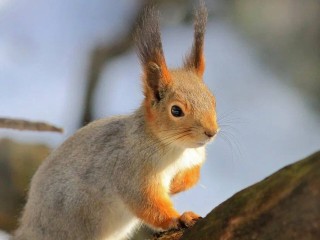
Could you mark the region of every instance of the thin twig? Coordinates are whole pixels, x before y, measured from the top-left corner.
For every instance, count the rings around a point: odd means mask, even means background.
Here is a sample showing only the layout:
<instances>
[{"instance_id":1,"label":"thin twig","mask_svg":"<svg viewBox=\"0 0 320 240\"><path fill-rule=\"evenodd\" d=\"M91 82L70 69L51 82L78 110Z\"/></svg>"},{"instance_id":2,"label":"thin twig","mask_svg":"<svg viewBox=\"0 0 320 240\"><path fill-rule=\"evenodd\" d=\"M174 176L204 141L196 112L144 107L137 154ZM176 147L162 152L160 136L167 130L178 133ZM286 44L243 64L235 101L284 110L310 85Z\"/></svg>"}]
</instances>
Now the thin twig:
<instances>
[{"instance_id":1,"label":"thin twig","mask_svg":"<svg viewBox=\"0 0 320 240\"><path fill-rule=\"evenodd\" d=\"M62 133L63 131L63 129L44 122L37 122L20 119L2 118L0 118L0 128L5 128L19 130L41 131L45 131L56 132Z\"/></svg>"}]
</instances>

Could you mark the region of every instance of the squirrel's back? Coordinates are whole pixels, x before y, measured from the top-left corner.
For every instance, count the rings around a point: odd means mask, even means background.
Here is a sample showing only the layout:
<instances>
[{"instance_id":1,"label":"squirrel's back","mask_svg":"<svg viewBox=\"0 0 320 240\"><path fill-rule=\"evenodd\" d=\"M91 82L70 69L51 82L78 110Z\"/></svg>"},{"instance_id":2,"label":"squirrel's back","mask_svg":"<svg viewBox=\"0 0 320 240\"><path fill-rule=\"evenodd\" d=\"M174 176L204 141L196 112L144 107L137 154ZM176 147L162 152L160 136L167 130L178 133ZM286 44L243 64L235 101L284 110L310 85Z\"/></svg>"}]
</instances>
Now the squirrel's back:
<instances>
[{"instance_id":1,"label":"squirrel's back","mask_svg":"<svg viewBox=\"0 0 320 240\"><path fill-rule=\"evenodd\" d=\"M139 121L139 116L133 121L133 115L128 115L97 120L82 128L59 147L44 161L32 179L28 200L21 221L21 225L13 239L41 239L64 239L99 239L103 235L108 236L110 231L116 227L123 225L122 233L115 234L109 239L119 239L135 225L139 222L128 210L126 214L119 215L107 213L109 208L114 209L124 209L125 205L117 195L113 181L119 173L114 172L116 161L123 159L126 151L124 145L128 137L128 122ZM43 233L39 232L38 228L31 229L32 222L37 222L37 225L43 226ZM105 222L105 214L116 221ZM115 222L117 226L112 226L111 222ZM88 228L84 232L83 226ZM95 238L92 233L98 234Z\"/></svg>"}]
</instances>

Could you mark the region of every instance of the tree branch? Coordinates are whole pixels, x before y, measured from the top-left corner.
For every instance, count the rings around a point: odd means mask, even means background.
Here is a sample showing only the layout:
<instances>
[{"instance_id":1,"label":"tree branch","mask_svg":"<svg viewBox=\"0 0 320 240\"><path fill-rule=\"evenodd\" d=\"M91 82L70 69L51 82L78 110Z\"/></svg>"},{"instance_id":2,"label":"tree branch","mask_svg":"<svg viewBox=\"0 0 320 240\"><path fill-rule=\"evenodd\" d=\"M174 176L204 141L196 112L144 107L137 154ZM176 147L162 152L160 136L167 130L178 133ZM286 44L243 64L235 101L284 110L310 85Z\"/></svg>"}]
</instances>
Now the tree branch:
<instances>
[{"instance_id":1,"label":"tree branch","mask_svg":"<svg viewBox=\"0 0 320 240\"><path fill-rule=\"evenodd\" d=\"M44 131L57 132L62 133L63 131L63 129L44 122L37 122L20 119L2 118L0 118L0 128L6 128L18 130L23 130L40 131Z\"/></svg>"},{"instance_id":2,"label":"tree branch","mask_svg":"<svg viewBox=\"0 0 320 240\"><path fill-rule=\"evenodd\" d=\"M260 182L239 192L213 210L205 218L198 221L192 228L166 232L157 235L151 240L195 240L209 240L213 239L234 240L238 240L257 239L261 240L270 239L285 240L290 239L302 239L315 240L319 239L320 233L320 206L319 202L320 198L320 151L309 157L286 167L273 174Z\"/></svg>"}]
</instances>

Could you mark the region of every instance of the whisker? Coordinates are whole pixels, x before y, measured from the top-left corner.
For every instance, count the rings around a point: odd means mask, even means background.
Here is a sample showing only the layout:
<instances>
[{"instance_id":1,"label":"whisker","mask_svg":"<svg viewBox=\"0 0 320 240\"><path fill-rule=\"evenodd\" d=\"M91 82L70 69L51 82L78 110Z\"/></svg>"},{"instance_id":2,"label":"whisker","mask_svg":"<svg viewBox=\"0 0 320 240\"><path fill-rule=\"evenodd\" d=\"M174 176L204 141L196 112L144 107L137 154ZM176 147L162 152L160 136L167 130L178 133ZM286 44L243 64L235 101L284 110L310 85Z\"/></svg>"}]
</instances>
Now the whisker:
<instances>
[{"instance_id":1,"label":"whisker","mask_svg":"<svg viewBox=\"0 0 320 240\"><path fill-rule=\"evenodd\" d=\"M240 118L230 118L226 119L226 118L222 120L220 119L217 120L217 121L219 125L227 123L236 124L245 124L248 122Z\"/></svg>"},{"instance_id":2,"label":"whisker","mask_svg":"<svg viewBox=\"0 0 320 240\"><path fill-rule=\"evenodd\" d=\"M225 139L227 142L228 140L231 147L232 153L233 158L238 157L238 159L243 159L244 154L243 153L241 145L238 139L237 140L237 135L233 134L232 132L228 132L224 130L223 130L218 133L222 135L220 136Z\"/></svg>"},{"instance_id":3,"label":"whisker","mask_svg":"<svg viewBox=\"0 0 320 240\"><path fill-rule=\"evenodd\" d=\"M233 116L231 115L238 111L240 110L235 109L233 110L231 110L227 112L220 114L216 114L218 115L218 119L222 120L228 117Z\"/></svg>"},{"instance_id":4,"label":"whisker","mask_svg":"<svg viewBox=\"0 0 320 240\"><path fill-rule=\"evenodd\" d=\"M170 134L168 134L160 139L159 140L162 144L163 147L166 147L170 145L176 141L187 136L191 134L191 132L190 130L186 130L178 132L177 130L173 130L175 131ZM149 145L145 148L143 150L145 151L159 145L159 142L157 141Z\"/></svg>"},{"instance_id":5,"label":"whisker","mask_svg":"<svg viewBox=\"0 0 320 240\"><path fill-rule=\"evenodd\" d=\"M219 125L224 124L244 124L248 122L247 120L242 117L239 117L239 114L235 115L232 115L240 110L236 109L223 114L218 114L217 116L217 120Z\"/></svg>"},{"instance_id":6,"label":"whisker","mask_svg":"<svg viewBox=\"0 0 320 240\"><path fill-rule=\"evenodd\" d=\"M171 141L168 141L170 144L189 135L190 135L190 131L186 131L181 133L180 134L175 136L176 137L172 137L171 139L168 139Z\"/></svg>"},{"instance_id":7,"label":"whisker","mask_svg":"<svg viewBox=\"0 0 320 240\"><path fill-rule=\"evenodd\" d=\"M221 124L220 126L222 130L222 131L227 132L226 130L230 130L229 129L234 132L238 134L239 136L240 134L239 128L238 130L236 127L232 126L229 124Z\"/></svg>"},{"instance_id":8,"label":"whisker","mask_svg":"<svg viewBox=\"0 0 320 240\"><path fill-rule=\"evenodd\" d=\"M220 135L222 140L228 145L230 149L232 154L231 153L232 158L230 159L232 159L232 163L235 164L235 153L233 147L233 145L229 138L222 133L220 131L219 134Z\"/></svg>"}]
</instances>

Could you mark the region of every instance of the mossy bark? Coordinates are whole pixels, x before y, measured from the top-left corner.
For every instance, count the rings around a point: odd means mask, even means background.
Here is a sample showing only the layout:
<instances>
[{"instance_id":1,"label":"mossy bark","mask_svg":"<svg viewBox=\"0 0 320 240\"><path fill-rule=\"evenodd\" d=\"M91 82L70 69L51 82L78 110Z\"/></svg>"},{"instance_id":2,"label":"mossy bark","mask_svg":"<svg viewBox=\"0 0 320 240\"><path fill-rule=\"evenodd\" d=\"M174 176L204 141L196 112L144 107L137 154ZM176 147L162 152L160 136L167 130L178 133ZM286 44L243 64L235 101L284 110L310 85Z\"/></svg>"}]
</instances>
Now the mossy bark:
<instances>
[{"instance_id":1,"label":"mossy bark","mask_svg":"<svg viewBox=\"0 0 320 240\"><path fill-rule=\"evenodd\" d=\"M196 223L196 225L190 229L164 233L153 239L169 239L173 240L177 239L186 240L213 240L217 239L226 240L245 240L252 239L267 240L278 239L276 240L299 239L309 240L314 239L320 239L320 152L318 152L305 159L288 166L282 169L258 183L239 192L229 199L217 207L203 219Z\"/></svg>"}]
</instances>

